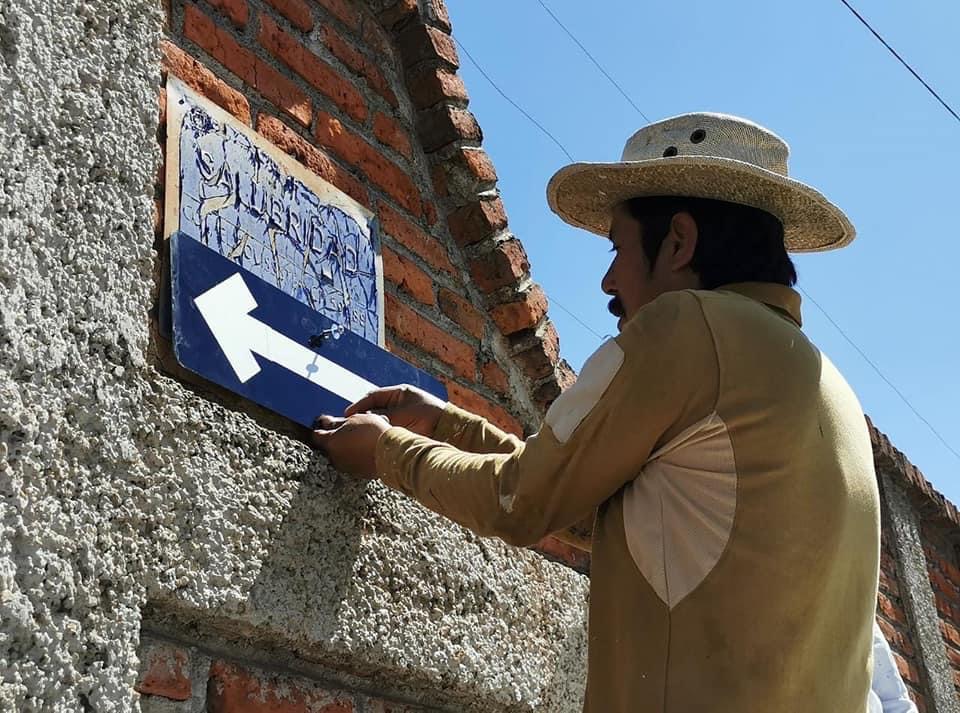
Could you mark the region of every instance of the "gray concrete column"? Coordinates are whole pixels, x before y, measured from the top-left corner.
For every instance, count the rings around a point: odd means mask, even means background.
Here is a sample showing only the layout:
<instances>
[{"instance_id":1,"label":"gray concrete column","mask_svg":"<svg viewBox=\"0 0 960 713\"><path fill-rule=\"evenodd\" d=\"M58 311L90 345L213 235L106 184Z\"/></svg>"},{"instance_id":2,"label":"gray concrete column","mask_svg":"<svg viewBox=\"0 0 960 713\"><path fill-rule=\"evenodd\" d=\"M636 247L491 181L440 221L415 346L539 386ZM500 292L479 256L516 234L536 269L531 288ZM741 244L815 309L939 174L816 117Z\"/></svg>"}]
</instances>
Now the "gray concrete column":
<instances>
[{"instance_id":1,"label":"gray concrete column","mask_svg":"<svg viewBox=\"0 0 960 713\"><path fill-rule=\"evenodd\" d=\"M930 582L916 514L898 476L881 468L879 472L882 497L889 513L888 525L896 561L903 603L917 652L917 658L926 687L928 709L929 713L960 713L960 708L954 682L954 673L947 656L934 596Z\"/></svg>"}]
</instances>

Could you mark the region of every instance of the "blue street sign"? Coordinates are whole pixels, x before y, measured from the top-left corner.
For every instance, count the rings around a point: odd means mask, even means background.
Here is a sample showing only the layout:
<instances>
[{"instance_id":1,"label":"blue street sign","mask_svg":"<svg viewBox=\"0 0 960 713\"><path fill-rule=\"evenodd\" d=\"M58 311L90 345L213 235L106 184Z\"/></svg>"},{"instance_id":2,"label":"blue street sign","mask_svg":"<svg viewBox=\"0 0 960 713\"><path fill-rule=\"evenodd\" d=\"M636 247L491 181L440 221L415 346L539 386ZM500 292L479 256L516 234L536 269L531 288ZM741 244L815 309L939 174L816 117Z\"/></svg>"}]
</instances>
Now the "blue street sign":
<instances>
[{"instance_id":1,"label":"blue street sign","mask_svg":"<svg viewBox=\"0 0 960 713\"><path fill-rule=\"evenodd\" d=\"M174 348L178 362L191 371L309 428L319 414L341 415L346 406L375 388L407 382L446 400L446 390L439 381L337 323L182 232L170 237Z\"/></svg>"}]
</instances>

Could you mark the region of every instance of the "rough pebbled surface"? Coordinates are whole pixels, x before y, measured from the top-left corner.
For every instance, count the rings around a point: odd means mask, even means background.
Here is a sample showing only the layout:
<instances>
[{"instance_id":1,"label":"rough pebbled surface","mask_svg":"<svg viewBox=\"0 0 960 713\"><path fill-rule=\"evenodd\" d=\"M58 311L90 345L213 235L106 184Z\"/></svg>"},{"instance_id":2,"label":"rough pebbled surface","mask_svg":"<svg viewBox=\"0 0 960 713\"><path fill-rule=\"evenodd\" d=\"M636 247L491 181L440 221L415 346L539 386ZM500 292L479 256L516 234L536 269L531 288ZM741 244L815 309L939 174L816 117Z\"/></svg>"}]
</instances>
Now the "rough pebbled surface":
<instances>
[{"instance_id":1,"label":"rough pebbled surface","mask_svg":"<svg viewBox=\"0 0 960 713\"><path fill-rule=\"evenodd\" d=\"M284 651L366 678L371 686L451 709L579 711L585 671L585 578L493 540L481 540L377 484L352 482L336 474L302 445L265 430L246 415L225 409L156 371L149 356L149 314L154 302L153 185L161 157L155 144L161 0L6 0L0 9L0 248L0 711L136 711L134 684L143 611L155 612L156 624L189 637L204 628L221 638Z\"/></svg>"}]
</instances>

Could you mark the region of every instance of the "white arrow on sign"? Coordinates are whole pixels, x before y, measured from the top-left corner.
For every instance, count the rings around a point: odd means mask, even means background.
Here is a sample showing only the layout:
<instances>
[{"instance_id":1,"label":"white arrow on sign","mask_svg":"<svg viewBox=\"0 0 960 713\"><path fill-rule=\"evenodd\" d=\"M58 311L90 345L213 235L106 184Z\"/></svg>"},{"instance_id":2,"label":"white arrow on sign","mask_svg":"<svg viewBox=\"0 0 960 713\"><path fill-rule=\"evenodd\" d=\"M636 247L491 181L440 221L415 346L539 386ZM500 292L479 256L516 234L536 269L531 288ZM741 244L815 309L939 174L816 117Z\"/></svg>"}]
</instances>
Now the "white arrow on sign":
<instances>
[{"instance_id":1,"label":"white arrow on sign","mask_svg":"<svg viewBox=\"0 0 960 713\"><path fill-rule=\"evenodd\" d=\"M258 305L240 274L236 273L195 298L195 303L242 384L260 372L260 367L253 355L255 353L353 403L378 387L341 366L291 339L248 314Z\"/></svg>"}]
</instances>

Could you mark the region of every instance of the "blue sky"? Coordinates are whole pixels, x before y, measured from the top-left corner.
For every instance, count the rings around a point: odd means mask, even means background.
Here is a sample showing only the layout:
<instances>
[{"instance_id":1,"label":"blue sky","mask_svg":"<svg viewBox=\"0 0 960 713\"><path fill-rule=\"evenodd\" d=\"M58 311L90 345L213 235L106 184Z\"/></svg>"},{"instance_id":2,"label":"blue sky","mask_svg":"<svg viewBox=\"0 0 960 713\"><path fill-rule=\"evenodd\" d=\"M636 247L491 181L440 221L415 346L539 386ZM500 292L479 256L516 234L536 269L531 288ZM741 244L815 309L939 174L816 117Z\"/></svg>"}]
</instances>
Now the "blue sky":
<instances>
[{"instance_id":1,"label":"blue sky","mask_svg":"<svg viewBox=\"0 0 960 713\"><path fill-rule=\"evenodd\" d=\"M956 451L960 451L960 358L960 322L955 284L960 262L960 232L951 214L959 202L960 126L837 0L785 4L758 0L644 2L545 0L551 9L594 55L652 121L690 111L720 111L749 117L781 134L791 146L790 175L818 188L846 211L858 229L858 239L846 250L797 258L800 283ZM456 37L500 87L559 139L576 160L617 160L627 137L646 122L534 0L447 0ZM511 227L530 254L534 277L554 300L550 313L560 333L562 354L578 369L600 340L558 307L558 301L602 335L617 330L598 285L610 257L604 240L566 226L547 209L544 187L554 171L569 162L563 152L502 98L461 52L461 70L497 172ZM960 461L923 424L809 300L804 305L805 330L847 377L871 418L946 496L960 505ZM862 0L852 3L954 108L960 107L956 35L960 22L960 3Z\"/></svg>"}]
</instances>

